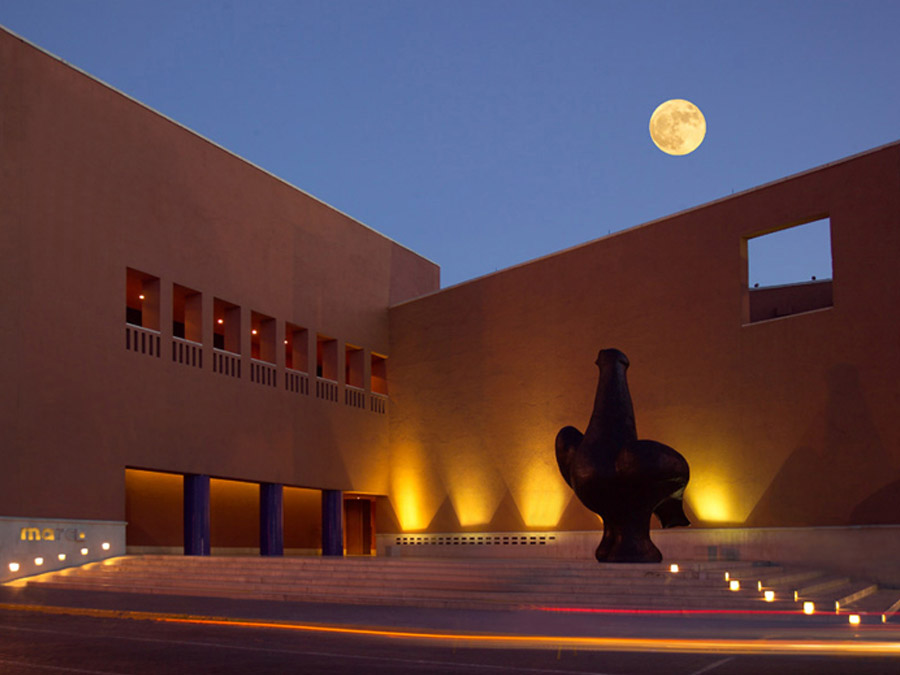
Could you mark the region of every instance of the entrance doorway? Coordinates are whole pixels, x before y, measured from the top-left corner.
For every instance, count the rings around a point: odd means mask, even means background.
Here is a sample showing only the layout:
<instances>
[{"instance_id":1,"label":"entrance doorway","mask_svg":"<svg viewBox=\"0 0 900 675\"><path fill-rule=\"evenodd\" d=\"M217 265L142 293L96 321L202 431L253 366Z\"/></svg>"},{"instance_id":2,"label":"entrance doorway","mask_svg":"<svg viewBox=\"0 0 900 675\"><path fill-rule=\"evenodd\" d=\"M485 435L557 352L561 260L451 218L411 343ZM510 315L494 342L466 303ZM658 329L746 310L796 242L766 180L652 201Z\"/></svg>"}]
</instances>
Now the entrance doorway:
<instances>
[{"instance_id":1,"label":"entrance doorway","mask_svg":"<svg viewBox=\"0 0 900 675\"><path fill-rule=\"evenodd\" d=\"M374 544L375 532L374 522L375 510L375 501L372 497L356 495L346 495L344 501L344 524L345 548L347 555L373 555L375 548Z\"/></svg>"}]
</instances>

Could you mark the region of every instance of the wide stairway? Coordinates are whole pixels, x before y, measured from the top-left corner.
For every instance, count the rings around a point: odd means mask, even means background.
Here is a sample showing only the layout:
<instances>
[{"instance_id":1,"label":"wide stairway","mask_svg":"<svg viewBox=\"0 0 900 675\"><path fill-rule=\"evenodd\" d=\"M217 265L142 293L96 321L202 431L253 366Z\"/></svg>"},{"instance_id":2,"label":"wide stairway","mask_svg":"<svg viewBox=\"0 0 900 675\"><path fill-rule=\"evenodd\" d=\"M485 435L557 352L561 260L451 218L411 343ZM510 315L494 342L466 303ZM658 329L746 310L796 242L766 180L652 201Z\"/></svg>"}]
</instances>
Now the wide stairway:
<instances>
[{"instance_id":1,"label":"wide stairway","mask_svg":"<svg viewBox=\"0 0 900 675\"><path fill-rule=\"evenodd\" d=\"M876 585L812 570L790 569L767 563L731 562L683 562L676 573L666 564L617 564L541 559L426 559L290 557L284 558L236 557L195 557L138 555L119 557L26 579L19 583L32 587L98 591L309 602L479 609L547 608L771 611L800 612L804 602L814 602L816 612L857 613L887 621L900 607L900 590L879 589ZM740 588L731 590L730 582L738 582ZM774 595L767 602L766 590Z\"/></svg>"}]
</instances>

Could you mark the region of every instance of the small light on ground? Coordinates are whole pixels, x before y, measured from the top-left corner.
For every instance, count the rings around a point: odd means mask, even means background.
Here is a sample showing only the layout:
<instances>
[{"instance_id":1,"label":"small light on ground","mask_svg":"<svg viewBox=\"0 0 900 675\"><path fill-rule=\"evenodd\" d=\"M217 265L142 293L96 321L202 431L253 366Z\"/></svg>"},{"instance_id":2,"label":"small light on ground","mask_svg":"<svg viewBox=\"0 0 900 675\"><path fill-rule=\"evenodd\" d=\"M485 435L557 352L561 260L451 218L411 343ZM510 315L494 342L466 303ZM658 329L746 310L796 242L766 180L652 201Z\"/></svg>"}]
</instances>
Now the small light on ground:
<instances>
[{"instance_id":1,"label":"small light on ground","mask_svg":"<svg viewBox=\"0 0 900 675\"><path fill-rule=\"evenodd\" d=\"M774 591L770 590L766 590L764 593L764 598L766 602L773 602L775 598L775 594Z\"/></svg>"},{"instance_id":2,"label":"small light on ground","mask_svg":"<svg viewBox=\"0 0 900 675\"><path fill-rule=\"evenodd\" d=\"M88 554L89 550L88 548L82 548L80 551L81 555L85 556Z\"/></svg>"},{"instance_id":3,"label":"small light on ground","mask_svg":"<svg viewBox=\"0 0 900 675\"><path fill-rule=\"evenodd\" d=\"M732 591L736 591L740 590L740 584L739 580L731 580L729 583L729 589Z\"/></svg>"},{"instance_id":4,"label":"small light on ground","mask_svg":"<svg viewBox=\"0 0 900 675\"><path fill-rule=\"evenodd\" d=\"M105 551L108 551L110 548L110 543L108 542L104 542L101 544L101 548Z\"/></svg>"},{"instance_id":5,"label":"small light on ground","mask_svg":"<svg viewBox=\"0 0 900 675\"><path fill-rule=\"evenodd\" d=\"M10 562L9 564L9 568L10 572L18 572L20 568L20 567L19 563L15 562Z\"/></svg>"},{"instance_id":6,"label":"small light on ground","mask_svg":"<svg viewBox=\"0 0 900 675\"><path fill-rule=\"evenodd\" d=\"M35 566L39 566L43 565L44 561L44 557L36 557L34 560Z\"/></svg>"},{"instance_id":7,"label":"small light on ground","mask_svg":"<svg viewBox=\"0 0 900 675\"><path fill-rule=\"evenodd\" d=\"M679 565L674 563L670 565L670 572L674 573L678 573L679 571Z\"/></svg>"},{"instance_id":8,"label":"small light on ground","mask_svg":"<svg viewBox=\"0 0 900 675\"><path fill-rule=\"evenodd\" d=\"M814 614L815 610L815 606L813 602L807 601L803 603L803 610L804 614L810 615Z\"/></svg>"},{"instance_id":9,"label":"small light on ground","mask_svg":"<svg viewBox=\"0 0 900 675\"><path fill-rule=\"evenodd\" d=\"M853 625L859 625L861 620L860 615L856 614L851 614L848 618L850 624Z\"/></svg>"}]
</instances>

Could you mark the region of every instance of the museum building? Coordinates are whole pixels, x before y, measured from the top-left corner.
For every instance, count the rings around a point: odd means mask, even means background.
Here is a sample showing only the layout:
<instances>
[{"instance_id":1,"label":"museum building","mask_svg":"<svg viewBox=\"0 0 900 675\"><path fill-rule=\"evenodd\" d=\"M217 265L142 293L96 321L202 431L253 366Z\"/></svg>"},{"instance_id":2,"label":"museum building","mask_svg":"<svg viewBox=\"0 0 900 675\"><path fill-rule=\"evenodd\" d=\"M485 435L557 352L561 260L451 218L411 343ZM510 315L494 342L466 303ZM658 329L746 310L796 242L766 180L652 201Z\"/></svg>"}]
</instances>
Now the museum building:
<instances>
[{"instance_id":1,"label":"museum building","mask_svg":"<svg viewBox=\"0 0 900 675\"><path fill-rule=\"evenodd\" d=\"M664 442L680 451L692 468L684 503L693 528L652 533L665 556L811 561L899 585L900 525L900 319L900 143L895 143L442 290L436 264L6 31L0 29L0 309L0 356L5 385L0 392L0 581L131 552L290 555L592 555L601 522L576 499L555 466L554 437L567 424L584 429L593 402L598 348L616 347L626 352L639 436ZM751 240L810 222L822 227L830 243L833 278L753 289L747 275Z\"/></svg>"}]
</instances>

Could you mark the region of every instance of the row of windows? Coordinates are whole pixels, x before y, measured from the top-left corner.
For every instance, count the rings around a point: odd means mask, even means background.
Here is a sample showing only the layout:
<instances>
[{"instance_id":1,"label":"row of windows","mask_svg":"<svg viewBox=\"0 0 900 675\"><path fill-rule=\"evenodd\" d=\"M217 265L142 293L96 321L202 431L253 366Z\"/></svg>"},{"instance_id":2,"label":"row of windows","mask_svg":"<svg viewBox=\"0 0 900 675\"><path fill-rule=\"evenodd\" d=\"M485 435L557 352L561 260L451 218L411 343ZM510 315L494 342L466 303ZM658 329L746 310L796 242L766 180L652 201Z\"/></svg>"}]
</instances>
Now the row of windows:
<instances>
[{"instance_id":1,"label":"row of windows","mask_svg":"<svg viewBox=\"0 0 900 675\"><path fill-rule=\"evenodd\" d=\"M283 336L279 337L277 319L255 311L250 312L249 335L242 335L242 307L219 298L213 298L212 324L213 348L239 356L248 345L251 358L274 366L277 362L278 350L282 350L285 369L309 374L313 359L316 377L337 382L339 378L339 342L336 338L313 332L305 327L285 321ZM159 277L129 267L126 272L126 323L154 331L161 330L163 319L160 315L162 289ZM199 345L203 345L203 293L178 284L172 284L171 327L173 336ZM360 346L344 343L344 383L363 390L367 385L373 393L387 395L386 356L370 352L366 371L366 350Z\"/></svg>"}]
</instances>

